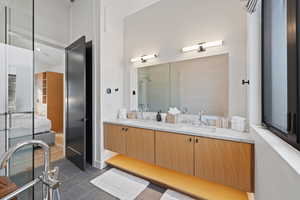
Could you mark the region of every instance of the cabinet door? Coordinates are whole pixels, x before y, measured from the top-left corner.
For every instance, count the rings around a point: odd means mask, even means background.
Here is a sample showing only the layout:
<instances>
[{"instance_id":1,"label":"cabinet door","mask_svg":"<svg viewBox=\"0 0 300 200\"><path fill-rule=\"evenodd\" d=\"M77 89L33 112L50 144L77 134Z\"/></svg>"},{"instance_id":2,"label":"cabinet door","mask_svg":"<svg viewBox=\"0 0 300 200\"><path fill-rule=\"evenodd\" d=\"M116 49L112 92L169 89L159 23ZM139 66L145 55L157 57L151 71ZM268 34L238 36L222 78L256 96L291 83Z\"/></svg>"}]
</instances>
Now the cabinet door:
<instances>
[{"instance_id":1,"label":"cabinet door","mask_svg":"<svg viewBox=\"0 0 300 200\"><path fill-rule=\"evenodd\" d=\"M249 192L253 192L253 144L240 143L236 142L213 139L197 137L195 139L195 176L218 183L234 187L243 191Z\"/></svg>"},{"instance_id":2,"label":"cabinet door","mask_svg":"<svg viewBox=\"0 0 300 200\"><path fill-rule=\"evenodd\" d=\"M105 149L118 153L123 154L125 154L125 134L124 127L110 124L104 124L104 143Z\"/></svg>"},{"instance_id":3,"label":"cabinet door","mask_svg":"<svg viewBox=\"0 0 300 200\"><path fill-rule=\"evenodd\" d=\"M192 136L183 135L164 132L156 132L156 164L159 166L175 170L186 174L193 175L194 171L194 137Z\"/></svg>"},{"instance_id":4,"label":"cabinet door","mask_svg":"<svg viewBox=\"0 0 300 200\"><path fill-rule=\"evenodd\" d=\"M130 128L126 129L126 154L130 157L145 161L153 164L155 163L154 146L154 137L155 139L154 131L150 130L143 129L137 128Z\"/></svg>"}]
</instances>

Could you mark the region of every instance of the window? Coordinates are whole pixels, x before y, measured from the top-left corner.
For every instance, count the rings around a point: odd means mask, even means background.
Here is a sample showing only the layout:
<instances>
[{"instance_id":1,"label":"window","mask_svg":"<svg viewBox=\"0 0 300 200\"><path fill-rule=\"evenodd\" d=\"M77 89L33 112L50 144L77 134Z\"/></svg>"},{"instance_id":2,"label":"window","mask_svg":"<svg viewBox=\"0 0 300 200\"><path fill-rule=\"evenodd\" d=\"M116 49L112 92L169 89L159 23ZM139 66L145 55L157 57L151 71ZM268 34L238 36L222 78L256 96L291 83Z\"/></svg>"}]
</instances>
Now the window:
<instances>
[{"instance_id":1,"label":"window","mask_svg":"<svg viewBox=\"0 0 300 200\"><path fill-rule=\"evenodd\" d=\"M262 73L263 103L263 123L273 132L293 146L300 150L299 135L299 95L298 87L299 83L298 78L298 60L297 51L298 53L297 36L297 0L280 0L276 1L270 0L263 0L263 23L262 32L263 44L262 59L263 69Z\"/></svg>"}]
</instances>

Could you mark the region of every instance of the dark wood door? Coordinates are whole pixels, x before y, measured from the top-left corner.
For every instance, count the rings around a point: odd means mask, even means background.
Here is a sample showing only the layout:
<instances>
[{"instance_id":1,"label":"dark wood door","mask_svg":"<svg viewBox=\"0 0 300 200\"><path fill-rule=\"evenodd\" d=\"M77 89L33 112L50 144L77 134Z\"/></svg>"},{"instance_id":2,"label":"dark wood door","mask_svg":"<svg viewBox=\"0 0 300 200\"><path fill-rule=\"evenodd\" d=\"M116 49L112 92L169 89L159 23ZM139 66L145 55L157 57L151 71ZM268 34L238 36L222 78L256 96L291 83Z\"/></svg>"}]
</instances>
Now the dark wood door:
<instances>
[{"instance_id":1,"label":"dark wood door","mask_svg":"<svg viewBox=\"0 0 300 200\"><path fill-rule=\"evenodd\" d=\"M66 48L66 61L67 95L67 103L66 108L67 112L66 127L66 158L72 162L80 168L80 169L85 170L86 164L86 38L82 36L81 38Z\"/></svg>"}]
</instances>

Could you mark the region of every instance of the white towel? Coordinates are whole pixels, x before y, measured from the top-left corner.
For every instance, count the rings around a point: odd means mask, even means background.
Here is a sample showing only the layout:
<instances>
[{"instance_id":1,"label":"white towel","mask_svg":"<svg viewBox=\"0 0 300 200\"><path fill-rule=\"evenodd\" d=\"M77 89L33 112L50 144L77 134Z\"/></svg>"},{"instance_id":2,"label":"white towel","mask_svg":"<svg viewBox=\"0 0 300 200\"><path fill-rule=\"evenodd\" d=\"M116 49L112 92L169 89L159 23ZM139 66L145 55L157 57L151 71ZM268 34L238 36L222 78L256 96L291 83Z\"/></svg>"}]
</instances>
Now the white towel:
<instances>
[{"instance_id":1,"label":"white towel","mask_svg":"<svg viewBox=\"0 0 300 200\"><path fill-rule=\"evenodd\" d=\"M161 200L196 200L190 197L175 191L168 189L163 195L161 198Z\"/></svg>"},{"instance_id":2,"label":"white towel","mask_svg":"<svg viewBox=\"0 0 300 200\"><path fill-rule=\"evenodd\" d=\"M109 170L103 174L92 180L91 183L110 194L122 200L134 200L138 195L144 191L149 184L149 182L145 180L119 170L113 168Z\"/></svg>"}]
</instances>

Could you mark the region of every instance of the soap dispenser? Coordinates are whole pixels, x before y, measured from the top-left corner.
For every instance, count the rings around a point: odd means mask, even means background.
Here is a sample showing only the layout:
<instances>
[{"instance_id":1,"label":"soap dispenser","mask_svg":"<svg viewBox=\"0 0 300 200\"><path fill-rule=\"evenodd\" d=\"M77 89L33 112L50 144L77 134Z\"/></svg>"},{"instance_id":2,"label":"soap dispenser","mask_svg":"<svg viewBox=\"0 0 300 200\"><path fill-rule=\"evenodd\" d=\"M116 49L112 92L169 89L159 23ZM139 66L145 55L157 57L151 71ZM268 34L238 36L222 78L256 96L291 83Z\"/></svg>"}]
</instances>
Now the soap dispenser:
<instances>
[{"instance_id":1,"label":"soap dispenser","mask_svg":"<svg viewBox=\"0 0 300 200\"><path fill-rule=\"evenodd\" d=\"M156 116L156 121L161 122L162 121L162 117L160 113L162 111L159 111Z\"/></svg>"}]
</instances>

